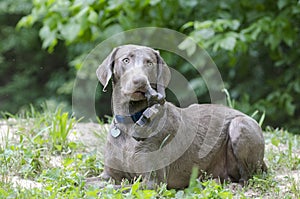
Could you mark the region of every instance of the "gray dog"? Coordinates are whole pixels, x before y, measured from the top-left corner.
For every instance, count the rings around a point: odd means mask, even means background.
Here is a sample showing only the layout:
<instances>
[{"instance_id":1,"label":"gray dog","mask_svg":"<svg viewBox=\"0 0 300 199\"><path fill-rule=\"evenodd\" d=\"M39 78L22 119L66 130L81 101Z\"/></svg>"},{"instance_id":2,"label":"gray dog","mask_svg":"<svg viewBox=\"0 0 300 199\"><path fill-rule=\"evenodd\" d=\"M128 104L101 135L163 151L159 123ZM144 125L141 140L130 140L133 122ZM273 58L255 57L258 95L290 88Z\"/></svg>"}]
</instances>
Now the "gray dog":
<instances>
[{"instance_id":1,"label":"gray dog","mask_svg":"<svg viewBox=\"0 0 300 199\"><path fill-rule=\"evenodd\" d=\"M107 139L105 151L105 167L101 177L105 179L113 179L118 184L124 179L132 180L141 175L144 183L151 188L160 183L167 183L168 188L182 189L188 186L192 170L195 166L199 171L199 178L203 177L203 173L209 174L213 178L235 182L244 183L256 172L266 171L266 166L263 160L264 156L264 140L261 129L255 120L240 112L221 105L205 104L193 104L186 108L179 108L168 102L164 101L166 88L171 78L170 72L168 67L157 51L145 46L125 45L114 49L97 69L97 76L105 90L111 78L113 83L112 106L114 117Z\"/></svg>"}]
</instances>

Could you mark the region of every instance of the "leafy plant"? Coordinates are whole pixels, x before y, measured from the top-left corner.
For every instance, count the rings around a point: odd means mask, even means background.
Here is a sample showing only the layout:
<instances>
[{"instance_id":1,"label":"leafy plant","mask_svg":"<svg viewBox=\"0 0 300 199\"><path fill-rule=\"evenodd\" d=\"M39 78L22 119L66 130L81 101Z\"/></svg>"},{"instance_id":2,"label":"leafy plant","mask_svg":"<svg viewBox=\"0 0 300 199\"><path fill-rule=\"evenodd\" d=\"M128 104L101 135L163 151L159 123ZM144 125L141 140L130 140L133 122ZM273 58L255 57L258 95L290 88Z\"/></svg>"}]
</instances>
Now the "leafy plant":
<instances>
[{"instance_id":1,"label":"leafy plant","mask_svg":"<svg viewBox=\"0 0 300 199\"><path fill-rule=\"evenodd\" d=\"M64 85L65 81L74 75L73 71L68 71L68 67L66 63L66 49L62 46L58 46L57 49L59 52L51 54L41 49L41 42L39 38L39 26L35 26L21 31L16 31L16 26L19 20L24 16L30 13L33 6L31 0L6 0L0 2L0 83L0 111L7 111L14 114L22 110L27 108L28 104L40 105L44 101L56 101L56 105L63 102L66 102L66 94L58 92L59 88Z\"/></svg>"},{"instance_id":2,"label":"leafy plant","mask_svg":"<svg viewBox=\"0 0 300 199\"><path fill-rule=\"evenodd\" d=\"M43 42L42 47L50 52L60 51L58 48L61 40L63 41L70 55L70 66L74 66L78 70L82 65L82 57L97 44L115 33L134 28L148 26L167 27L189 35L205 49L213 59L218 67L226 84L226 88L230 89L233 98L237 103L233 105L247 114L251 114L257 110L265 113L265 124L290 127L292 132L298 133L299 107L300 78L299 71L300 61L298 57L299 51L297 46L299 42L299 19L300 7L298 1L280 0L275 2L268 0L260 1L256 0L251 3L244 1L211 2L190 0L186 1L181 0L175 2L170 0L164 1L157 0L143 1L73 1L43 0L34 2L30 14L22 18L18 24L18 28L40 26L39 35ZM166 55L166 60L169 65L174 67L189 77L200 101L207 101L207 92L203 80L195 75L192 68L188 64L176 57ZM56 86L55 88L67 94L71 93L70 80L62 86ZM186 49L188 54L193 55L195 47L183 42L181 48ZM101 116L108 114L109 110L103 106L99 107ZM98 94L108 105L109 100Z\"/></svg>"},{"instance_id":3,"label":"leafy plant","mask_svg":"<svg viewBox=\"0 0 300 199\"><path fill-rule=\"evenodd\" d=\"M222 91L225 93L227 102L229 107L234 108L235 108L235 100L233 100L230 95L230 94L227 89L224 88ZM262 127L265 117L265 111L264 111L258 121L259 126ZM252 113L251 117L254 118L259 112L260 111L256 110Z\"/></svg>"},{"instance_id":4,"label":"leafy plant","mask_svg":"<svg viewBox=\"0 0 300 199\"><path fill-rule=\"evenodd\" d=\"M294 154L293 151L297 148L299 147L296 137L291 137L289 133L286 131L282 129L274 129L270 127L267 128L268 132L273 136L269 139L271 144L275 147L277 151L273 151L268 154L268 159L272 162L273 162L275 167L281 167L288 168L292 170L296 170L300 168L300 159L298 154Z\"/></svg>"},{"instance_id":5,"label":"leafy plant","mask_svg":"<svg viewBox=\"0 0 300 199\"><path fill-rule=\"evenodd\" d=\"M251 4L243 1L237 2L222 2L221 8L224 8L221 16L215 15L213 16L209 15L204 19L187 22L182 28L184 30L192 30L189 34L193 39L210 52L213 58L222 69L222 74L228 78L229 88L234 95L234 99L241 98L246 95L248 100L236 104L236 107L248 113L257 109L265 112L267 123L276 125L286 123L287 125L296 129L299 127L294 120L299 120L298 108L299 84L300 81L298 72L300 64L300 60L296 57L299 52L294 50L299 42L299 29L294 27L299 21L300 6L298 1L281 0L271 6L268 0L262 1L255 1ZM254 104L251 109L247 104ZM213 8L217 13L218 6ZM247 10L245 15L240 11ZM185 46L188 51L190 46ZM295 129L295 134L299 131ZM227 77L225 73L229 74Z\"/></svg>"},{"instance_id":6,"label":"leafy plant","mask_svg":"<svg viewBox=\"0 0 300 199\"><path fill-rule=\"evenodd\" d=\"M144 189L139 178L130 186L128 181L121 184L124 186L119 189L115 189L113 185L106 181L100 189L99 184L86 186L85 177L97 176L102 172L103 168L102 159L97 159L97 151L86 151L86 147L82 147L78 142L77 147L72 149L72 153L68 153L69 142L65 140L62 152L53 146L49 132L49 128L51 128L53 123L60 124L64 123L69 124L73 118L62 120L64 114L62 110L38 112L34 109L30 109L27 113L19 116L9 115L15 119L5 119L3 124L10 123L9 135L5 137L6 141L4 145L0 144L0 191L1 197L12 198L250 198L254 197L287 198L295 198L299 197L299 182L293 174L298 172L300 168L299 156L300 144L300 137L281 129L267 128L264 134L266 143L266 150L265 159L268 166L268 173L254 176L245 187L241 188L236 183L220 183L212 179L206 173L201 173L203 177L201 181L197 178L199 171L195 168L192 173L189 186L183 190L171 190L167 189L166 184L162 184L153 190ZM28 180L32 183L39 183L39 186L28 188L20 180L18 185L11 180L16 176L22 180ZM50 160L58 157L60 160L55 167ZM12 139L11 134L16 136ZM63 128L69 125L62 125Z\"/></svg>"},{"instance_id":7,"label":"leafy plant","mask_svg":"<svg viewBox=\"0 0 300 199\"><path fill-rule=\"evenodd\" d=\"M49 140L54 150L56 150L60 152L68 150L73 148L76 147L76 144L72 142L68 142L68 136L73 128L74 128L74 124L76 123L76 119L72 117L69 120L69 113L67 112L62 112L62 108L58 108L52 117L51 122L49 125L49 134L50 140Z\"/></svg>"}]
</instances>

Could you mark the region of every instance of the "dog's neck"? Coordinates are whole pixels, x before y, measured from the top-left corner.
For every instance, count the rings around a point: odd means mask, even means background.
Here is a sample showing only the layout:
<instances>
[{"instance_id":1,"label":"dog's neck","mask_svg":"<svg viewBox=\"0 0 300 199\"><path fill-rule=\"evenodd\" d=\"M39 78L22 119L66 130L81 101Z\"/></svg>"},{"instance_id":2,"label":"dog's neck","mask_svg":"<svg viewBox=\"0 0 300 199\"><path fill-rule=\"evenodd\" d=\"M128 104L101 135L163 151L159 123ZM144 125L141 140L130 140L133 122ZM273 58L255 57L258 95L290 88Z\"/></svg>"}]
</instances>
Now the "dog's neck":
<instances>
[{"instance_id":1,"label":"dog's neck","mask_svg":"<svg viewBox=\"0 0 300 199\"><path fill-rule=\"evenodd\" d=\"M130 114L134 114L135 113L145 109L148 107L148 103L146 99L145 100L139 101L130 101L129 104L129 110Z\"/></svg>"}]
</instances>

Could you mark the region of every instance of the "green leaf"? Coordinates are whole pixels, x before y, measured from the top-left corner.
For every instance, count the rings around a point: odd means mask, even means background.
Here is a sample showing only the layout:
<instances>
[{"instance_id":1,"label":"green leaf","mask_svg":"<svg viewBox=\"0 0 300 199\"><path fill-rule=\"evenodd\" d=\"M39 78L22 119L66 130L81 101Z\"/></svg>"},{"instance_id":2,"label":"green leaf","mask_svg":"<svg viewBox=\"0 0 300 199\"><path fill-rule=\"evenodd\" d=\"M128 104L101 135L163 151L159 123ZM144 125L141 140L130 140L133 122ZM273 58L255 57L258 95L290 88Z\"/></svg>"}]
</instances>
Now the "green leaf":
<instances>
[{"instance_id":1,"label":"green leaf","mask_svg":"<svg viewBox=\"0 0 300 199\"><path fill-rule=\"evenodd\" d=\"M179 29L182 31L186 29L194 26L194 22L192 21L186 23Z\"/></svg>"},{"instance_id":2,"label":"green leaf","mask_svg":"<svg viewBox=\"0 0 300 199\"><path fill-rule=\"evenodd\" d=\"M280 10L286 6L289 2L288 0L278 0L277 5Z\"/></svg>"},{"instance_id":3,"label":"green leaf","mask_svg":"<svg viewBox=\"0 0 300 199\"><path fill-rule=\"evenodd\" d=\"M181 7L186 8L192 8L198 4L198 1L196 0L179 0L179 5L180 3Z\"/></svg>"},{"instance_id":4,"label":"green leaf","mask_svg":"<svg viewBox=\"0 0 300 199\"><path fill-rule=\"evenodd\" d=\"M71 22L69 23L64 25L60 25L60 32L63 37L66 41L70 43L74 41L79 33L81 28L80 24L78 24L75 22Z\"/></svg>"},{"instance_id":5,"label":"green leaf","mask_svg":"<svg viewBox=\"0 0 300 199\"><path fill-rule=\"evenodd\" d=\"M139 189L140 183L141 182L137 181L132 185L130 193L133 195L135 195L136 194L138 189Z\"/></svg>"},{"instance_id":6,"label":"green leaf","mask_svg":"<svg viewBox=\"0 0 300 199\"><path fill-rule=\"evenodd\" d=\"M115 10L120 8L124 2L124 0L112 0L108 1L109 3L109 7L106 9L109 11Z\"/></svg>"},{"instance_id":7,"label":"green leaf","mask_svg":"<svg viewBox=\"0 0 300 199\"><path fill-rule=\"evenodd\" d=\"M198 30L194 32L193 36L199 38L206 40L209 39L215 35L215 31L211 28L205 28L207 29Z\"/></svg>"},{"instance_id":8,"label":"green leaf","mask_svg":"<svg viewBox=\"0 0 300 199\"><path fill-rule=\"evenodd\" d=\"M175 198L178 199L184 198L184 191L180 190L175 194Z\"/></svg>"},{"instance_id":9,"label":"green leaf","mask_svg":"<svg viewBox=\"0 0 300 199\"><path fill-rule=\"evenodd\" d=\"M55 148L59 151L62 151L63 146L61 145L56 144L55 146L54 144Z\"/></svg>"},{"instance_id":10,"label":"green leaf","mask_svg":"<svg viewBox=\"0 0 300 199\"><path fill-rule=\"evenodd\" d=\"M86 18L86 16L89 10L89 7L84 7L77 15L76 13L75 19L77 19L79 21L83 19L84 18Z\"/></svg>"},{"instance_id":11,"label":"green leaf","mask_svg":"<svg viewBox=\"0 0 300 199\"><path fill-rule=\"evenodd\" d=\"M27 28L32 26L35 22L36 18L35 20L35 16L34 18L33 15L29 15L27 16L21 18L21 19L17 24L16 28L19 29L23 27Z\"/></svg>"},{"instance_id":12,"label":"green leaf","mask_svg":"<svg viewBox=\"0 0 300 199\"><path fill-rule=\"evenodd\" d=\"M57 44L56 33L55 31L51 31L49 27L50 26L43 26L40 31L39 34L39 35L43 41L42 48L44 49L48 48L49 53L50 52L53 52L54 48L56 45Z\"/></svg>"},{"instance_id":13,"label":"green leaf","mask_svg":"<svg viewBox=\"0 0 300 199\"><path fill-rule=\"evenodd\" d=\"M107 38L115 34L119 33L123 31L122 27L118 24L113 24L115 25L112 25L106 28L104 32L103 31L103 36Z\"/></svg>"},{"instance_id":14,"label":"green leaf","mask_svg":"<svg viewBox=\"0 0 300 199\"><path fill-rule=\"evenodd\" d=\"M294 83L294 88L295 92L300 93L300 79L297 79L299 80Z\"/></svg>"},{"instance_id":15,"label":"green leaf","mask_svg":"<svg viewBox=\"0 0 300 199\"><path fill-rule=\"evenodd\" d=\"M64 167L68 167L70 165L74 162L74 159L70 158L65 158L63 164Z\"/></svg>"},{"instance_id":16,"label":"green leaf","mask_svg":"<svg viewBox=\"0 0 300 199\"><path fill-rule=\"evenodd\" d=\"M139 198L148 199L154 198L157 194L155 190L138 190L136 195L138 199Z\"/></svg>"},{"instance_id":17,"label":"green leaf","mask_svg":"<svg viewBox=\"0 0 300 199\"><path fill-rule=\"evenodd\" d=\"M227 37L226 37L220 41L220 47L226 50L232 51L235 47L236 43L236 38L231 36Z\"/></svg>"},{"instance_id":18,"label":"green leaf","mask_svg":"<svg viewBox=\"0 0 300 199\"><path fill-rule=\"evenodd\" d=\"M150 0L150 5L153 6L154 6L161 2L161 0Z\"/></svg>"},{"instance_id":19,"label":"green leaf","mask_svg":"<svg viewBox=\"0 0 300 199\"><path fill-rule=\"evenodd\" d=\"M237 20L233 20L231 23L231 29L233 30L237 30L240 26L240 22Z\"/></svg>"},{"instance_id":20,"label":"green leaf","mask_svg":"<svg viewBox=\"0 0 300 199\"><path fill-rule=\"evenodd\" d=\"M287 111L288 115L292 116L292 114L293 116L296 109L296 106L293 104L291 100L287 100L285 104L285 107Z\"/></svg>"},{"instance_id":21,"label":"green leaf","mask_svg":"<svg viewBox=\"0 0 300 199\"><path fill-rule=\"evenodd\" d=\"M254 30L251 34L251 38L252 40L256 40L258 36L261 32L261 28L259 27L258 27L255 29Z\"/></svg>"},{"instance_id":22,"label":"green leaf","mask_svg":"<svg viewBox=\"0 0 300 199\"><path fill-rule=\"evenodd\" d=\"M118 20L121 26L126 28L130 28L132 26L131 22L128 17L127 18L123 12L119 12L121 13L118 15Z\"/></svg>"},{"instance_id":23,"label":"green leaf","mask_svg":"<svg viewBox=\"0 0 300 199\"><path fill-rule=\"evenodd\" d=\"M197 184L197 179L199 175L198 167L193 167L192 170L192 172L189 183L189 188L192 188L196 186Z\"/></svg>"},{"instance_id":24,"label":"green leaf","mask_svg":"<svg viewBox=\"0 0 300 199\"><path fill-rule=\"evenodd\" d=\"M280 143L280 140L278 138L274 137L272 139L271 137L271 142L274 146L278 147Z\"/></svg>"},{"instance_id":25,"label":"green leaf","mask_svg":"<svg viewBox=\"0 0 300 199\"><path fill-rule=\"evenodd\" d=\"M190 38L186 38L184 41L179 44L178 48L181 50L185 50L187 51L187 55L190 56L192 56L196 50L197 46L195 45L197 45L195 41L194 41Z\"/></svg>"},{"instance_id":26,"label":"green leaf","mask_svg":"<svg viewBox=\"0 0 300 199\"><path fill-rule=\"evenodd\" d=\"M200 22L198 21L194 22L194 29L199 30L199 29L210 28L213 24L214 22L210 20L206 20L208 21Z\"/></svg>"},{"instance_id":27,"label":"green leaf","mask_svg":"<svg viewBox=\"0 0 300 199\"><path fill-rule=\"evenodd\" d=\"M234 101L232 100L230 95L227 89L225 88L221 90L223 91L221 92L224 92L226 96L226 98L228 105L230 108L234 108ZM253 117L252 115L251 117Z\"/></svg>"},{"instance_id":28,"label":"green leaf","mask_svg":"<svg viewBox=\"0 0 300 199\"><path fill-rule=\"evenodd\" d=\"M265 111L264 111L259 121L259 125L261 128L264 121L265 117Z\"/></svg>"},{"instance_id":29,"label":"green leaf","mask_svg":"<svg viewBox=\"0 0 300 199\"><path fill-rule=\"evenodd\" d=\"M94 10L90 10L88 18L88 21L92 23L93 24L97 24L98 20L98 15Z\"/></svg>"}]
</instances>

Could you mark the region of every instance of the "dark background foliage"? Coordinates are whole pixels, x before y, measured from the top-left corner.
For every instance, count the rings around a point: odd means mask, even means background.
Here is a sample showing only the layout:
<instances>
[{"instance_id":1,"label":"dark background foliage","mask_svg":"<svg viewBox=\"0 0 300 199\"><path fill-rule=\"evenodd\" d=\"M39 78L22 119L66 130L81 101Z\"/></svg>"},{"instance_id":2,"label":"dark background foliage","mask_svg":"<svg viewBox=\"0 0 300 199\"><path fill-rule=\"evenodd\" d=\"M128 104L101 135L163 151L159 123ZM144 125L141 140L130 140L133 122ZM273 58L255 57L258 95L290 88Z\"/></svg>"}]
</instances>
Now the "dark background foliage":
<instances>
[{"instance_id":1,"label":"dark background foliage","mask_svg":"<svg viewBox=\"0 0 300 199\"><path fill-rule=\"evenodd\" d=\"M149 26L170 28L191 36L201 46L207 51L218 67L226 86L235 102L234 107L250 114L257 110L266 113L265 125L271 125L275 127L285 127L296 133L300 133L300 40L300 2L293 0L255 0L251 1L241 0L218 1L196 0L181 0L177 1L169 0L108 0L36 0L32 1L24 0L8 0L0 2L0 99L0 110L15 113L21 110L26 105L30 103L37 105L45 101L54 104L63 103L71 106L71 94L76 72L81 68L82 60L97 44L115 33L139 27ZM185 74L190 80L201 102L208 101L206 87L201 78L197 77L185 61L163 52L163 54L168 64ZM105 106L97 105L99 115L109 114L109 97L98 92L97 97ZM193 45L184 45L188 53L193 53Z\"/></svg>"}]
</instances>

